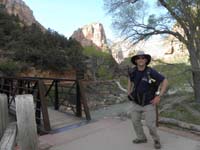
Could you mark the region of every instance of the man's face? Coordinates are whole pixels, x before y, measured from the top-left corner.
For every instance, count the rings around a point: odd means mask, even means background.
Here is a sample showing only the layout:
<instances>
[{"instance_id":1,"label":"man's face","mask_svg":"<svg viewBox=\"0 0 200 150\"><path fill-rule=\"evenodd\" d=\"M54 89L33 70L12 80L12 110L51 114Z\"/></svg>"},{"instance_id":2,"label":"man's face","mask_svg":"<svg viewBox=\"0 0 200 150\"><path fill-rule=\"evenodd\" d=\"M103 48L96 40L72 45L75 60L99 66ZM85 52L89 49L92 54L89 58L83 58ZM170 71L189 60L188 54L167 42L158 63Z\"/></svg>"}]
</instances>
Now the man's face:
<instances>
[{"instance_id":1,"label":"man's face","mask_svg":"<svg viewBox=\"0 0 200 150\"><path fill-rule=\"evenodd\" d=\"M137 66L141 66L141 67L146 65L147 61L146 57L144 56L137 56L136 59Z\"/></svg>"}]
</instances>

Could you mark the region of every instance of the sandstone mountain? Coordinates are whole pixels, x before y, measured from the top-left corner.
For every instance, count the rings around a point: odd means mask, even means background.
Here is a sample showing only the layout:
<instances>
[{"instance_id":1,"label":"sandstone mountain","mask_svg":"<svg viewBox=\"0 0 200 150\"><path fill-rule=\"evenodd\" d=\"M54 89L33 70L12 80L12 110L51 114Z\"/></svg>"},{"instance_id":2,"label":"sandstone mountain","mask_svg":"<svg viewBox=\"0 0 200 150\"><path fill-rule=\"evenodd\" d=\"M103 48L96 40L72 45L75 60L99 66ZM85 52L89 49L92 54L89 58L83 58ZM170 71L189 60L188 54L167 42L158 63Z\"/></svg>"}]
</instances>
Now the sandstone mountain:
<instances>
[{"instance_id":1,"label":"sandstone mountain","mask_svg":"<svg viewBox=\"0 0 200 150\"><path fill-rule=\"evenodd\" d=\"M82 46L94 46L98 49L104 50L108 50L106 35L104 29L103 25L100 23L94 23L83 26L83 27L78 29L72 34L71 38L75 39L80 42Z\"/></svg>"},{"instance_id":2,"label":"sandstone mountain","mask_svg":"<svg viewBox=\"0 0 200 150\"><path fill-rule=\"evenodd\" d=\"M174 36L170 35L164 40L164 46L168 47L167 51L165 52L165 56L170 55L173 57L174 56L188 56L189 54L189 53L186 48L184 44L182 43L177 39ZM178 32L182 34L184 34L184 32L178 25L174 25L173 30L174 31Z\"/></svg>"},{"instance_id":3,"label":"sandstone mountain","mask_svg":"<svg viewBox=\"0 0 200 150\"><path fill-rule=\"evenodd\" d=\"M45 30L45 28L38 22L37 21L34 16L33 13L33 11L27 6L23 0L0 0L0 4L5 5L6 10L8 14L18 16L19 18L24 24L25 25L29 26L33 24L33 23L37 25L43 30Z\"/></svg>"}]
</instances>

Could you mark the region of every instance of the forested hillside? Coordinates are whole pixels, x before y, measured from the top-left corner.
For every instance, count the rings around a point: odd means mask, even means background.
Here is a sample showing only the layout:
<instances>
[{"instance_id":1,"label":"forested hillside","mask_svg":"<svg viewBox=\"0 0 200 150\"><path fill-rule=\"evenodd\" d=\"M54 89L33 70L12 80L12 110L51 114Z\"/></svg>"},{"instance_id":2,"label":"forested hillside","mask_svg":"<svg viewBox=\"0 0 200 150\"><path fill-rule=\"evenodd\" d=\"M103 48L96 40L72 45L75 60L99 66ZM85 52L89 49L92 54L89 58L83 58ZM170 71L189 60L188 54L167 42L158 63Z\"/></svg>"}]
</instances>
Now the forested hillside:
<instances>
[{"instance_id":1,"label":"forested hillside","mask_svg":"<svg viewBox=\"0 0 200 150\"><path fill-rule=\"evenodd\" d=\"M26 71L30 68L33 68L44 71L46 70L59 73L60 72L64 72L70 70L76 70L81 69L85 71L87 75L91 79L111 79L117 67L117 64L113 57L109 54L103 54L103 52L99 52L94 48L89 48L91 52L88 52L88 47L82 47L80 43L75 40L70 38L68 39L63 35L58 34L57 32L51 29L45 30L47 31L42 31L40 27L33 23L31 26L25 26L21 20L16 16L11 16L7 14L3 5L1 5L0 10L0 68L1 74L6 75L15 75L24 71Z\"/></svg>"},{"instance_id":2,"label":"forested hillside","mask_svg":"<svg viewBox=\"0 0 200 150\"><path fill-rule=\"evenodd\" d=\"M57 33L57 32L50 29L46 30L45 32L40 29L37 25L33 24L30 26L26 26L19 20L17 16L11 16L6 13L3 4L0 7L0 50L1 57L0 62L0 69L3 74L13 75L19 72L28 67L34 67L38 69L58 71L62 71L67 70L73 68L77 68L82 66L84 57L82 53L83 48L76 40L68 39L64 36Z\"/></svg>"}]
</instances>

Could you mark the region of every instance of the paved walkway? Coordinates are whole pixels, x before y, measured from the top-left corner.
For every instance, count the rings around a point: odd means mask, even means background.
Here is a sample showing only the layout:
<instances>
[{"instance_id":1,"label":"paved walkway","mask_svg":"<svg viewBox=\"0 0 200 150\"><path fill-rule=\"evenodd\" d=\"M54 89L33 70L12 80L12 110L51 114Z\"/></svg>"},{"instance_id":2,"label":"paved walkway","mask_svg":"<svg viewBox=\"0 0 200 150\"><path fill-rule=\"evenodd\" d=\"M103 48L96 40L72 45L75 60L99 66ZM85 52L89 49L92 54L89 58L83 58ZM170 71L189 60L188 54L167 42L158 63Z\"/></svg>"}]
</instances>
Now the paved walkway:
<instances>
[{"instance_id":1,"label":"paved walkway","mask_svg":"<svg viewBox=\"0 0 200 150\"><path fill-rule=\"evenodd\" d=\"M52 150L154 150L153 146L153 142L150 136L149 136L147 128L144 126L146 135L147 133L148 143L142 144L137 145L132 143L132 139L136 137L132 127L130 119L124 120L117 118L110 117L112 118L105 118L79 127L71 129L67 131L54 134L44 135L39 138L40 142L40 148ZM178 150L176 149L185 150L200 150L200 142L199 138L194 139L187 135L188 134L183 134L176 132L172 130L167 130L164 128L160 127L158 132L161 138L162 150Z\"/></svg>"}]
</instances>

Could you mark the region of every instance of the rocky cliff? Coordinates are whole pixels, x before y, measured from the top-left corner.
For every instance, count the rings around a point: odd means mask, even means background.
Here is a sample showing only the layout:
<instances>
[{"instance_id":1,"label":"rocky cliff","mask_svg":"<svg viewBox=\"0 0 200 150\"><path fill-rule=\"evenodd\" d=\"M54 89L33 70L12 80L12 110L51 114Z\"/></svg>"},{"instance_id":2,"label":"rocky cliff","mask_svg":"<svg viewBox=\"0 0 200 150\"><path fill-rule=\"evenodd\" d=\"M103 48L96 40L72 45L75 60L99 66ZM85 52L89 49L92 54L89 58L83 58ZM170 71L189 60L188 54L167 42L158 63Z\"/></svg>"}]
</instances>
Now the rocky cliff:
<instances>
[{"instance_id":1,"label":"rocky cliff","mask_svg":"<svg viewBox=\"0 0 200 150\"><path fill-rule=\"evenodd\" d=\"M165 55L180 56L184 56L189 55L189 54L184 44L178 40L178 39L171 35L170 35L164 40L164 44L163 46L169 45L168 46L168 48L166 52L165 51ZM178 32L184 36L184 32L182 28L181 29L178 25L174 25L173 30L173 31Z\"/></svg>"},{"instance_id":2,"label":"rocky cliff","mask_svg":"<svg viewBox=\"0 0 200 150\"><path fill-rule=\"evenodd\" d=\"M107 42L105 32L102 24L100 23L94 23L86 25L81 28L80 28L75 31L74 32L71 37L71 38L75 39L80 42L82 46L94 46L98 48L99 49L106 49L107 47Z\"/></svg>"},{"instance_id":3,"label":"rocky cliff","mask_svg":"<svg viewBox=\"0 0 200 150\"><path fill-rule=\"evenodd\" d=\"M33 24L34 23L38 25L44 30L44 27L38 22L36 20L33 14L33 11L26 5L24 1L20 0L0 0L0 4L5 5L6 11L9 13L7 14L18 16L19 18L24 24L29 26Z\"/></svg>"}]
</instances>

